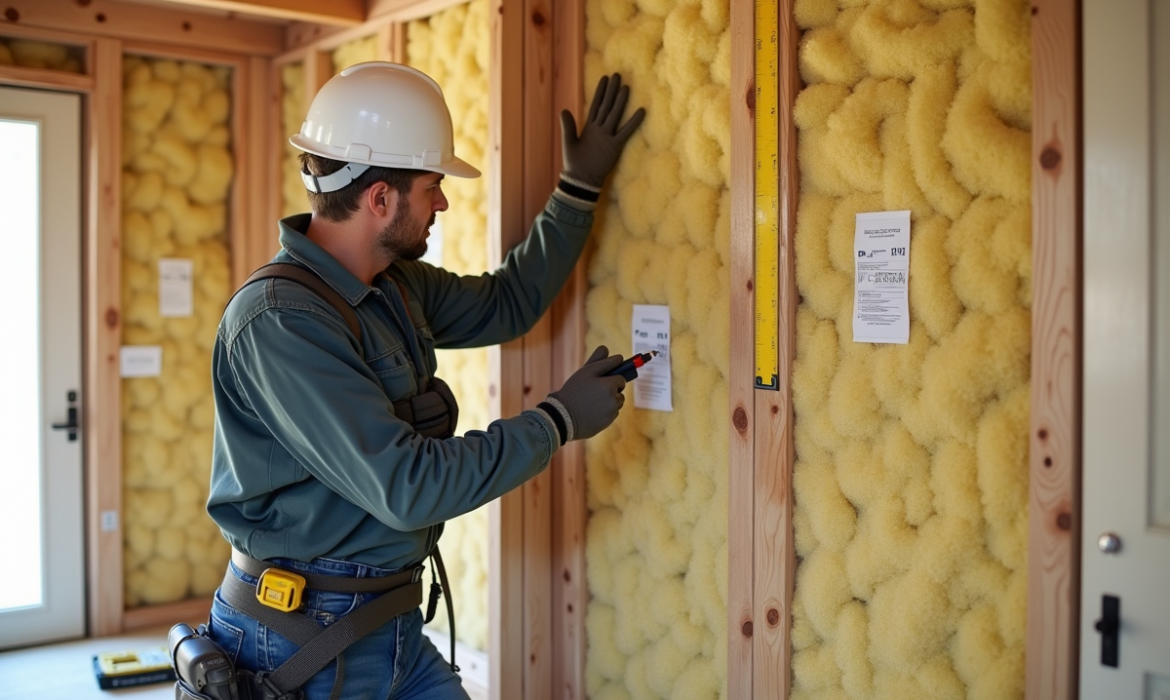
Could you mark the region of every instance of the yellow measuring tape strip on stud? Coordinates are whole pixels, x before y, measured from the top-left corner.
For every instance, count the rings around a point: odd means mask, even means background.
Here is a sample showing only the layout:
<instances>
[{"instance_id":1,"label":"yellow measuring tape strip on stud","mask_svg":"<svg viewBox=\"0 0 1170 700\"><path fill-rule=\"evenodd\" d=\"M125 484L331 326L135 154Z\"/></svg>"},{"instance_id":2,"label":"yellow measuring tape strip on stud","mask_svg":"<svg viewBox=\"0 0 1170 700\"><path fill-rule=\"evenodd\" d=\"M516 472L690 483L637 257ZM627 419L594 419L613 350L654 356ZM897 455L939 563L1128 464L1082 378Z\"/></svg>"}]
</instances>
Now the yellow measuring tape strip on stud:
<instances>
[{"instance_id":1,"label":"yellow measuring tape strip on stud","mask_svg":"<svg viewBox=\"0 0 1170 700\"><path fill-rule=\"evenodd\" d=\"M303 593L306 587L306 581L304 577L294 573L274 568L264 570L257 583L256 590L256 597L261 604L284 612L290 612L300 607Z\"/></svg>"},{"instance_id":2,"label":"yellow measuring tape strip on stud","mask_svg":"<svg viewBox=\"0 0 1170 700\"><path fill-rule=\"evenodd\" d=\"M755 0L755 159L755 309L755 389L779 390L779 170L779 141L778 84L779 62L777 0Z\"/></svg>"}]
</instances>

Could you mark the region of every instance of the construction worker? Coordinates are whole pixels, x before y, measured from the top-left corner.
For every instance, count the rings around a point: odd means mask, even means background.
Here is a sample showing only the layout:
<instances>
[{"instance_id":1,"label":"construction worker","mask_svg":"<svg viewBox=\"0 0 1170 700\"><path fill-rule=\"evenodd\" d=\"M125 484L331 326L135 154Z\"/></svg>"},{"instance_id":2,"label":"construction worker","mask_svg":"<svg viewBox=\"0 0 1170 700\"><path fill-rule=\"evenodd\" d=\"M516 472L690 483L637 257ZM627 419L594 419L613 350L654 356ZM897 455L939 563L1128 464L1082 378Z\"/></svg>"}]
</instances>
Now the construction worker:
<instances>
[{"instance_id":1,"label":"construction worker","mask_svg":"<svg viewBox=\"0 0 1170 700\"><path fill-rule=\"evenodd\" d=\"M581 368L537 406L454 438L458 406L437 373L435 349L493 345L519 337L538 322L571 272L588 238L596 201L626 142L645 116L641 108L621 124L629 93L618 74L601 79L580 134L571 115L562 113L563 174L524 242L510 252L498 270L478 276L460 276L420 261L436 213L447 210L443 177L477 177L479 172L454 154L451 118L439 86L425 74L403 65L375 61L350 67L331 79L315 96L301 131L289 140L299 150L312 212L279 221L282 250L237 293L223 314L213 355L216 428L208 510L235 551L205 629L251 685L251 697L282 697L301 688L307 700L334 698L467 698L455 669L422 634L423 565L429 555L433 610L438 544L444 521L474 510L540 474L560 445L592 436L613 423L623 403L624 378L608 375L623 359L599 346Z\"/></svg>"}]
</instances>

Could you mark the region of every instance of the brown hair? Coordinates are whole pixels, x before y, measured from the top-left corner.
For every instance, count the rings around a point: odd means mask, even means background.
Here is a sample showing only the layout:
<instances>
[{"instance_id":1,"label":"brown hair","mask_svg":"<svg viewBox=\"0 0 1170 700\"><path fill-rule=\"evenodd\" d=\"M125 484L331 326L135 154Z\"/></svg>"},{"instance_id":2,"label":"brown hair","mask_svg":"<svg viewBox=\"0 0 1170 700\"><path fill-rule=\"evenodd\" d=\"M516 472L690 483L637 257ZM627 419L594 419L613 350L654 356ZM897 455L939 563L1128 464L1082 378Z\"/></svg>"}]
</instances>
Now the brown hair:
<instances>
[{"instance_id":1,"label":"brown hair","mask_svg":"<svg viewBox=\"0 0 1170 700\"><path fill-rule=\"evenodd\" d=\"M338 222L347 220L358 209L361 196L371 186L379 182L383 182L395 188L402 197L408 195L415 179L423 172L415 170L371 166L348 185L336 191L322 193L308 192L308 199L313 212L327 219ZM332 159L303 151L299 157L303 172L319 177L330 175L345 166L346 162Z\"/></svg>"}]
</instances>

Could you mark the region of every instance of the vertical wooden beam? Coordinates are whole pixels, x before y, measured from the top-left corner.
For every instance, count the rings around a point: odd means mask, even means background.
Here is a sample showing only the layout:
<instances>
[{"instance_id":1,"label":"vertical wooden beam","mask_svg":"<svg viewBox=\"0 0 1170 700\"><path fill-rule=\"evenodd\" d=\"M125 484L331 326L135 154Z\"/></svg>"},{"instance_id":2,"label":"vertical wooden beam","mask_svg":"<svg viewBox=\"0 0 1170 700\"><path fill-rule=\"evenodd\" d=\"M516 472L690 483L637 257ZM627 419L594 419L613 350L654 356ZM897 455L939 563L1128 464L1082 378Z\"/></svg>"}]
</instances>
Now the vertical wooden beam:
<instances>
[{"instance_id":1,"label":"vertical wooden beam","mask_svg":"<svg viewBox=\"0 0 1170 700\"><path fill-rule=\"evenodd\" d=\"M523 0L492 0L489 11L491 26L491 58L489 76L490 109L488 166L491 174L489 185L489 267L498 267L506 251L519 242L524 234L524 124L523 81L514 79L524 71L524 4ZM515 622L524 618L524 521L524 492L519 488L490 503L489 514L492 535L489 548L489 596L490 604L489 641L491 700L513 700L524 697L524 626ZM495 380L491 385L493 417L516 415L523 409L523 341L518 340L493 348L490 356Z\"/></svg>"},{"instance_id":2,"label":"vertical wooden beam","mask_svg":"<svg viewBox=\"0 0 1170 700\"><path fill-rule=\"evenodd\" d=\"M250 260L249 247L250 211L246 203L252 201L249 189L251 174L255 167L251 151L258 146L249 137L249 127L253 106L251 97L258 91L253 90L252 61L244 61L234 67L231 86L232 106L230 123L231 129L231 149L235 170L234 178L229 196L229 218L228 227L231 279L233 289L240 286L248 274Z\"/></svg>"},{"instance_id":3,"label":"vertical wooden beam","mask_svg":"<svg viewBox=\"0 0 1170 700\"><path fill-rule=\"evenodd\" d=\"M1032 147L1033 269L1029 531L1026 673L1027 700L1072 700L1078 696L1080 529L1081 307L1082 161L1080 9L1077 0L1032 0L1033 132Z\"/></svg>"},{"instance_id":4,"label":"vertical wooden beam","mask_svg":"<svg viewBox=\"0 0 1170 700\"><path fill-rule=\"evenodd\" d=\"M332 57L330 52L310 48L305 54L303 62L304 69L305 103L304 107L307 110L313 99L322 86L334 75Z\"/></svg>"},{"instance_id":5,"label":"vertical wooden beam","mask_svg":"<svg viewBox=\"0 0 1170 700\"><path fill-rule=\"evenodd\" d=\"M376 59L380 61L397 61L396 57L399 52L404 54L405 48L405 25L393 22L389 22L379 26L376 32Z\"/></svg>"},{"instance_id":6,"label":"vertical wooden beam","mask_svg":"<svg viewBox=\"0 0 1170 700\"><path fill-rule=\"evenodd\" d=\"M286 134L283 122L283 92L282 65L268 60L267 80L264 84L268 108L265 114L264 131L253 136L265 142L266 155L263 170L267 178L263 188L252 201L263 202L266 212L265 223L272 238L277 238L276 227L283 212L284 142L292 134ZM273 245L279 249L278 239Z\"/></svg>"},{"instance_id":7,"label":"vertical wooden beam","mask_svg":"<svg viewBox=\"0 0 1170 700\"><path fill-rule=\"evenodd\" d=\"M799 182L797 164L797 137L793 111L800 84L797 55L800 34L793 15L794 0L780 0L778 7L778 119L780 231L778 258L778 371L780 391L755 391L754 558L753 612L757 622L753 658L753 690L756 698L788 698L790 691L791 642L790 637L795 566L793 527L792 471L795 457L791 381L795 352L796 290L795 285L794 242Z\"/></svg>"},{"instance_id":8,"label":"vertical wooden beam","mask_svg":"<svg viewBox=\"0 0 1170 700\"><path fill-rule=\"evenodd\" d=\"M524 646L525 674L523 699L528 700L546 700L552 697L552 559L551 502L554 465L523 485L524 579ZM555 182L551 174L553 102L552 44L553 32L551 0L524 0L522 9L524 54L523 88L524 130L523 161L523 215L525 225L543 210ZM552 390L552 322L548 313L523 337L523 409L533 408ZM518 233L528 233L526 225Z\"/></svg>"},{"instance_id":9,"label":"vertical wooden beam","mask_svg":"<svg viewBox=\"0 0 1170 700\"><path fill-rule=\"evenodd\" d=\"M563 700L585 700L585 612L588 601L585 573L585 534L587 523L584 444L576 440L560 449L552 466L553 473L552 576L553 693L548 697ZM584 55L586 51L584 29L584 0L560 0L554 8L553 75L553 95L550 178L557 179L562 168L560 143L559 112L568 108L582 124ZM587 249L551 310L553 330L552 383L558 387L584 362L585 313L584 306L587 289Z\"/></svg>"},{"instance_id":10,"label":"vertical wooden beam","mask_svg":"<svg viewBox=\"0 0 1170 700\"><path fill-rule=\"evenodd\" d=\"M754 454L755 402L753 385L754 309L754 116L755 94L754 69L754 5L740 1L730 6L731 32L731 202L730 387L729 521L728 526L728 697L744 700L753 699L753 654L755 623L753 612L754 564Z\"/></svg>"},{"instance_id":11,"label":"vertical wooden beam","mask_svg":"<svg viewBox=\"0 0 1170 700\"><path fill-rule=\"evenodd\" d=\"M88 103L86 185L87 203L85 261L85 385L82 422L85 437L88 564L89 636L107 636L122 631L123 600L121 422L120 348L122 327L120 302L121 218L122 45L119 40L97 39L92 54L94 88Z\"/></svg>"},{"instance_id":12,"label":"vertical wooden beam","mask_svg":"<svg viewBox=\"0 0 1170 700\"><path fill-rule=\"evenodd\" d=\"M234 147L243 166L237 176L238 190L245 193L246 201L238 206L247 212L241 224L245 229L239 233L233 233L232 263L233 267L233 288L237 288L253 270L269 261L279 248L276 230L276 219L279 215L272 210L272 192L279 194L280 188L273 185L281 181L271 174L274 149L282 141L271 138L273 115L279 121L279 105L271 89L274 70L267 59L254 58L247 62L247 92L237 98L246 114L241 133L234 140ZM278 127L275 133L286 137Z\"/></svg>"}]
</instances>

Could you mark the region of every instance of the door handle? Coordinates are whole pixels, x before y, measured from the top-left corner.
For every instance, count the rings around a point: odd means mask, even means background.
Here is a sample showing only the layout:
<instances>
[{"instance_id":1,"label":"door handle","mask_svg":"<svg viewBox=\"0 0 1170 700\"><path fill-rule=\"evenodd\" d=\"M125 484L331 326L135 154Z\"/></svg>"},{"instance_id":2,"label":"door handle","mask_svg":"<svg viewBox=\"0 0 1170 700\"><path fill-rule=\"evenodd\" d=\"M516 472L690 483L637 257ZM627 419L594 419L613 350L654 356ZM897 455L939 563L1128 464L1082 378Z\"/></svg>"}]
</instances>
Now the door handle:
<instances>
[{"instance_id":1,"label":"door handle","mask_svg":"<svg viewBox=\"0 0 1170 700\"><path fill-rule=\"evenodd\" d=\"M1112 595L1102 595L1102 618L1096 621L1095 628L1101 635L1101 665L1115 668L1119 667L1119 633L1121 625L1120 608L1120 598Z\"/></svg>"},{"instance_id":2,"label":"door handle","mask_svg":"<svg viewBox=\"0 0 1170 700\"><path fill-rule=\"evenodd\" d=\"M67 399L69 403L67 410L67 419L65 423L52 423L51 428L55 430L68 430L67 436L69 441L76 441L79 427L78 420L78 410L76 406L77 392L72 390L67 392Z\"/></svg>"}]
</instances>

